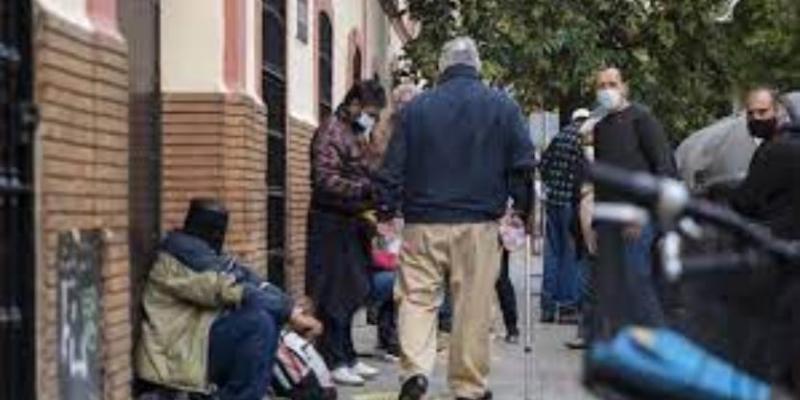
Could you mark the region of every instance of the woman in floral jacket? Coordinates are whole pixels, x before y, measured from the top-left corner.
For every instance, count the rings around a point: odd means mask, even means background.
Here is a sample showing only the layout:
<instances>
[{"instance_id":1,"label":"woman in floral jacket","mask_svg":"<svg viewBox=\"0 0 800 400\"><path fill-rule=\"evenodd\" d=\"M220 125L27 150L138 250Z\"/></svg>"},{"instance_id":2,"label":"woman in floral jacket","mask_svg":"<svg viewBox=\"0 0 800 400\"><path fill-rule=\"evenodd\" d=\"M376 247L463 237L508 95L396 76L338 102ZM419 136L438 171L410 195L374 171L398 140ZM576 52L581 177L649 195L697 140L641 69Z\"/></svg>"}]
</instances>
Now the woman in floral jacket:
<instances>
[{"instance_id":1,"label":"woman in floral jacket","mask_svg":"<svg viewBox=\"0 0 800 400\"><path fill-rule=\"evenodd\" d=\"M365 147L361 143L369 138L386 103L386 94L377 79L357 83L352 87L337 110L316 132L311 145L312 195L309 215L307 289L313 299L325 329L321 342L321 350L332 371L333 378L340 384L363 385L364 379L378 374L377 370L357 360L351 334L352 320L357 310L365 304L370 290L368 265L370 261L367 245L366 229L360 215L373 207L373 184Z\"/></svg>"}]
</instances>

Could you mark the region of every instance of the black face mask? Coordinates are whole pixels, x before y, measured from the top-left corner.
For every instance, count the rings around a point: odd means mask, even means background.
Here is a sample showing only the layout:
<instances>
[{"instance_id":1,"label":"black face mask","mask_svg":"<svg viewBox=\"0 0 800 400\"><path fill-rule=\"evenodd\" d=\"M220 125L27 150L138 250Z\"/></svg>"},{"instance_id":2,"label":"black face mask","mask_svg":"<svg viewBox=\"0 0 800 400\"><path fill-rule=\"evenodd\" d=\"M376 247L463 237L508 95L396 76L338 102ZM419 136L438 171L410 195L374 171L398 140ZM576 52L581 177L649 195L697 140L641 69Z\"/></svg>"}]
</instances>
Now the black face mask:
<instances>
[{"instance_id":1,"label":"black face mask","mask_svg":"<svg viewBox=\"0 0 800 400\"><path fill-rule=\"evenodd\" d=\"M205 241L216 253L221 253L225 238L228 221L228 212L219 203L213 202L192 200L191 205L185 221L183 231L188 234L195 236Z\"/></svg>"},{"instance_id":2,"label":"black face mask","mask_svg":"<svg viewBox=\"0 0 800 400\"><path fill-rule=\"evenodd\" d=\"M763 120L748 119L748 129L750 134L754 137L763 139L768 140L774 136L777 131L777 118L771 118Z\"/></svg>"}]
</instances>

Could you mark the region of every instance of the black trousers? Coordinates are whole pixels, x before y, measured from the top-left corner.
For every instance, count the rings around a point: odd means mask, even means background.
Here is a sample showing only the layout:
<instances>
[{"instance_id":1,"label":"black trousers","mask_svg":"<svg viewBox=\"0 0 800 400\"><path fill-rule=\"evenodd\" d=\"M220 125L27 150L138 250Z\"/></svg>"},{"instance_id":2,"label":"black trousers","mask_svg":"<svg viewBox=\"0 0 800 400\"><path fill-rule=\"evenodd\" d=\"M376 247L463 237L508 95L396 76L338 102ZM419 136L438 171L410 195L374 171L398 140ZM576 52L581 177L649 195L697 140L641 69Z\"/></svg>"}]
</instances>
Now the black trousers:
<instances>
[{"instance_id":1,"label":"black trousers","mask_svg":"<svg viewBox=\"0 0 800 400\"><path fill-rule=\"evenodd\" d=\"M507 334L519 334L518 323L518 313L515 290L510 278L509 269L510 256L508 251L503 251L500 274L495 286Z\"/></svg>"}]
</instances>

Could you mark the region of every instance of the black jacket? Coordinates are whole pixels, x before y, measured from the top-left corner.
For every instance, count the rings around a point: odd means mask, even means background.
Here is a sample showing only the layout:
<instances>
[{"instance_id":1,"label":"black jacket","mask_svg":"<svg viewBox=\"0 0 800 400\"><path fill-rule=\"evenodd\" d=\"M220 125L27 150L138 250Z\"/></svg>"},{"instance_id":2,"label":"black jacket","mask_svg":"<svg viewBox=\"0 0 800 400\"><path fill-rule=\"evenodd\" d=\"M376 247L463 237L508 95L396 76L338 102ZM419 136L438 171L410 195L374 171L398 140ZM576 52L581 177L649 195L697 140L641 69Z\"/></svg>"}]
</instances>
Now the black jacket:
<instances>
[{"instance_id":1,"label":"black jacket","mask_svg":"<svg viewBox=\"0 0 800 400\"><path fill-rule=\"evenodd\" d=\"M526 211L530 208L530 181L527 177L534 166L534 150L527 125L519 107L509 96L482 83L478 72L473 67L455 66L446 70L436 88L415 98L401 113L398 124L389 144L378 180L384 212L388 215L401 208L405 219L410 223L447 223L480 222L497 219L504 213L508 197L514 197L517 210Z\"/></svg>"},{"instance_id":2,"label":"black jacket","mask_svg":"<svg viewBox=\"0 0 800 400\"><path fill-rule=\"evenodd\" d=\"M732 204L735 209L745 215L769 226L776 235L789 239L800 239L800 134L787 132L775 140L763 143L757 150L752 159L747 178L732 196Z\"/></svg>"}]
</instances>

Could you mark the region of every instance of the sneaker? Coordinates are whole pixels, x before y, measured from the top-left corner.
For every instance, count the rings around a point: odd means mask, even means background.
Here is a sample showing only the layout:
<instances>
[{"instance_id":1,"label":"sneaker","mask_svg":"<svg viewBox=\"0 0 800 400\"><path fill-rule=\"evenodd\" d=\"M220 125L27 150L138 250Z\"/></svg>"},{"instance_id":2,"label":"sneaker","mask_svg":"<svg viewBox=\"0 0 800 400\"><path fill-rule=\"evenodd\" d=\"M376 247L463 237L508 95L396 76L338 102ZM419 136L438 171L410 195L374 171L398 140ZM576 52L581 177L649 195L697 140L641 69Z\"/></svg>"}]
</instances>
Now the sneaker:
<instances>
[{"instance_id":1,"label":"sneaker","mask_svg":"<svg viewBox=\"0 0 800 400\"><path fill-rule=\"evenodd\" d=\"M428 379L422 375L414 375L409 378L403 383L398 400L422 400L427 392L428 386Z\"/></svg>"},{"instance_id":2,"label":"sneaker","mask_svg":"<svg viewBox=\"0 0 800 400\"><path fill-rule=\"evenodd\" d=\"M373 378L379 375L381 373L378 369L368 365L360 361L359 360L351 369L353 372L363 378L368 379Z\"/></svg>"},{"instance_id":3,"label":"sneaker","mask_svg":"<svg viewBox=\"0 0 800 400\"><path fill-rule=\"evenodd\" d=\"M363 386L365 382L364 378L355 372L351 368L344 366L336 368L332 371L331 376L334 382L340 385L351 386Z\"/></svg>"}]
</instances>

